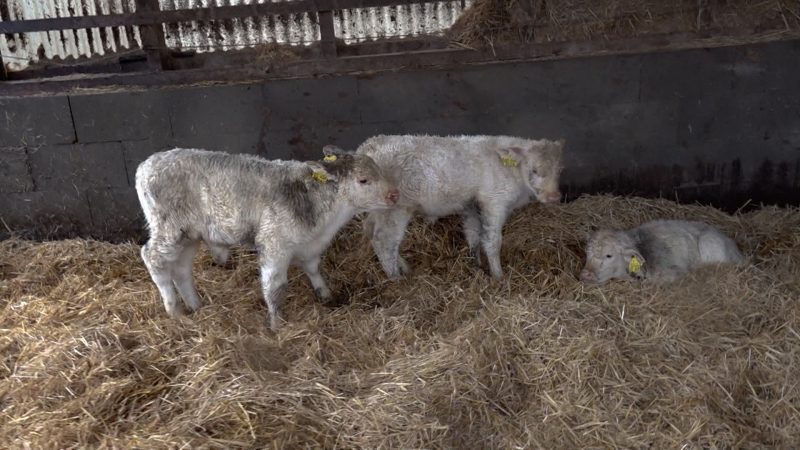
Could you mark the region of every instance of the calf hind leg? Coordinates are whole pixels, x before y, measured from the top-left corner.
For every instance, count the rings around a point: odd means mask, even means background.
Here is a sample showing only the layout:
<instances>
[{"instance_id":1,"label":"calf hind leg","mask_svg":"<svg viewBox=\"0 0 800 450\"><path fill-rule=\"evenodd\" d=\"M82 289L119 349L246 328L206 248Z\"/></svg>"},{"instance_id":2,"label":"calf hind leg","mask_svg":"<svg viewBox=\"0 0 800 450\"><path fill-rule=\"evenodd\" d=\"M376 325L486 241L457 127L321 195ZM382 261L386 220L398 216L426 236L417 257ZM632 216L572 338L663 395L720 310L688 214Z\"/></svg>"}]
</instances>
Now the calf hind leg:
<instances>
[{"instance_id":1,"label":"calf hind leg","mask_svg":"<svg viewBox=\"0 0 800 450\"><path fill-rule=\"evenodd\" d=\"M700 261L703 263L732 263L736 264L742 262L744 258L734 242L726 236L715 233L706 233L700 236L698 244L700 255Z\"/></svg>"},{"instance_id":2,"label":"calf hind leg","mask_svg":"<svg viewBox=\"0 0 800 450\"><path fill-rule=\"evenodd\" d=\"M281 313L281 306L286 295L287 283L287 272L290 258L267 258L262 255L260 264L261 280L264 300L268 309L270 324L270 328L274 331L278 329L283 321Z\"/></svg>"}]
</instances>

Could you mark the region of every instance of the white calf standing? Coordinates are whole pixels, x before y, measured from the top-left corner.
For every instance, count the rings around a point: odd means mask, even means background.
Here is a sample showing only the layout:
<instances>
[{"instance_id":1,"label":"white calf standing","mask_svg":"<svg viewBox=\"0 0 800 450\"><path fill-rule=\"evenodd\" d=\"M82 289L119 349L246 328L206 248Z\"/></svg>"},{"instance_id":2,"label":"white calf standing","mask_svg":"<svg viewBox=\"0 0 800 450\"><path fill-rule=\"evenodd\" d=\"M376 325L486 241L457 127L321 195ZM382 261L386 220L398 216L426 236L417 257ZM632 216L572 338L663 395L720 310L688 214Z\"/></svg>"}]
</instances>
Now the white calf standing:
<instances>
[{"instance_id":1,"label":"white calf standing","mask_svg":"<svg viewBox=\"0 0 800 450\"><path fill-rule=\"evenodd\" d=\"M408 264L399 256L399 249L407 224L416 212L432 218L461 213L464 220L464 232L470 252L476 263L480 263L480 244L488 260L491 275L496 278L502 277L500 255L502 227L511 211L528 203L534 198L544 203L558 202L561 198L558 185L564 141L532 140L503 136L472 136L450 137L422 136L377 136L367 140L357 149L357 153L371 156L401 193L396 208L370 213L366 228L384 270L390 278L396 278L409 272Z\"/></svg>"},{"instance_id":2,"label":"white calf standing","mask_svg":"<svg viewBox=\"0 0 800 450\"><path fill-rule=\"evenodd\" d=\"M601 283L614 278L624 279L639 278L659 282L671 282L691 270L706 264L723 263L741 263L744 259L735 242L715 228L705 223L675 220L660 220L646 223L630 230L620 231L605 229L596 231L589 239L586 250L586 264L580 275L581 280L588 283Z\"/></svg>"},{"instance_id":3,"label":"white calf standing","mask_svg":"<svg viewBox=\"0 0 800 450\"><path fill-rule=\"evenodd\" d=\"M237 155L193 149L177 149L152 155L137 168L136 188L150 231L150 239L142 249L141 255L162 297L167 312L172 316L182 313L174 287L192 312L201 306L201 300L195 289L192 274L192 261L201 240L208 244L216 261L224 264L230 246L241 244L254 245L258 252L264 298L268 308L271 328L278 328L281 319L280 305L285 295L288 266L294 262L301 264L319 297L328 298L331 294L319 272L321 255L339 229L358 212L388 208L395 204L398 195L381 174L379 169L369 157L326 146L324 162L270 161L251 155Z\"/></svg>"}]
</instances>

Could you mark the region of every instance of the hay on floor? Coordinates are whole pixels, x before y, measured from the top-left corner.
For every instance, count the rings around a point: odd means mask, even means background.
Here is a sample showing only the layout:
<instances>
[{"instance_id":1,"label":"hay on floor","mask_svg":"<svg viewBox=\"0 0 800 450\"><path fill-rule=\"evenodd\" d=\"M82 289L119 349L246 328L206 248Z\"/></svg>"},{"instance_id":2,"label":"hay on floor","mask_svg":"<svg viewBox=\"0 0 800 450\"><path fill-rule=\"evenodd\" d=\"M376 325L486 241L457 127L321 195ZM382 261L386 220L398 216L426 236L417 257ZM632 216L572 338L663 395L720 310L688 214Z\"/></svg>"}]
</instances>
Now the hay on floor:
<instances>
[{"instance_id":1,"label":"hay on floor","mask_svg":"<svg viewBox=\"0 0 800 450\"><path fill-rule=\"evenodd\" d=\"M448 219L431 226L414 221L403 251L417 272L406 282L386 282L355 221L340 235L328 253L323 269L333 288L347 296L341 307L318 305L303 274L292 270L286 313L289 323L277 335L267 331L253 254L236 252L234 270L213 266L206 252L196 262L197 285L207 305L194 315L177 321L167 318L140 259L137 245L74 240L39 243L12 239L0 243L0 412L0 441L18 448L671 448L797 448L800 425L800 210L768 208L733 217L707 207L678 205L668 201L589 196L556 208L533 205L515 214L506 225L503 258L508 277L498 284L470 267L457 222ZM676 285L662 287L620 282L598 287L584 287L575 278L582 264L584 235L597 223L623 227L662 217L702 219L716 225L735 238L752 262L746 268L714 267L700 270Z\"/></svg>"},{"instance_id":2,"label":"hay on floor","mask_svg":"<svg viewBox=\"0 0 800 450\"><path fill-rule=\"evenodd\" d=\"M632 37L651 34L738 29L750 29L776 38L781 33L795 34L800 28L800 11L795 0L738 0L716 1L678 0L665 2L660 0L475 0L446 33L451 40L470 47L488 47L500 44L565 41L597 40Z\"/></svg>"}]
</instances>

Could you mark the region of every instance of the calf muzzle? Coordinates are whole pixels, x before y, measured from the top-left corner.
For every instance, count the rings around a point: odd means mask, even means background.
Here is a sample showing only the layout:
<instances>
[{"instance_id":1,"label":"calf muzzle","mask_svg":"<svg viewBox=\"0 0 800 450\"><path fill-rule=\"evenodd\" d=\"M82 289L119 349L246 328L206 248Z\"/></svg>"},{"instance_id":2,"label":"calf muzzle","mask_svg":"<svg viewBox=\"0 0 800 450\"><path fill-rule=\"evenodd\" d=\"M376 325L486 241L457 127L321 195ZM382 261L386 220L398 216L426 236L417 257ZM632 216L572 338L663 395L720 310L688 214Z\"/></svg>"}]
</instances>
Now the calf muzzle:
<instances>
[{"instance_id":1,"label":"calf muzzle","mask_svg":"<svg viewBox=\"0 0 800 450\"><path fill-rule=\"evenodd\" d=\"M386 202L390 205L392 205L396 204L399 198L399 191L396 189L390 189L387 193L385 197Z\"/></svg>"},{"instance_id":2,"label":"calf muzzle","mask_svg":"<svg viewBox=\"0 0 800 450\"><path fill-rule=\"evenodd\" d=\"M546 193L545 198L545 203L556 203L560 201L561 199L561 193L557 191L553 191L555 192L550 192Z\"/></svg>"},{"instance_id":3,"label":"calf muzzle","mask_svg":"<svg viewBox=\"0 0 800 450\"><path fill-rule=\"evenodd\" d=\"M595 274L591 270L585 269L583 269L580 274L580 280L584 282L596 282L597 279Z\"/></svg>"}]
</instances>

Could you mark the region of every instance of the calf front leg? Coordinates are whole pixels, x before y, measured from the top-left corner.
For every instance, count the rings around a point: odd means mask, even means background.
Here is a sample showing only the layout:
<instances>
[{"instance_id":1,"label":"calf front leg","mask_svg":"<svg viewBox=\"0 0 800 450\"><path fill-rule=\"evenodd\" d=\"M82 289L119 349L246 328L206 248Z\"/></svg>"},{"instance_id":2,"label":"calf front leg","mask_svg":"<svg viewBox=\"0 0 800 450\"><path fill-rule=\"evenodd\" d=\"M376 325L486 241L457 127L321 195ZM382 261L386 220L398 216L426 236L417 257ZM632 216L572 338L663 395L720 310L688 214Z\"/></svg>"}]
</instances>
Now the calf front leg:
<instances>
[{"instance_id":1,"label":"calf front leg","mask_svg":"<svg viewBox=\"0 0 800 450\"><path fill-rule=\"evenodd\" d=\"M303 269L310 281L315 293L316 297L323 302L330 300L331 296L331 291L327 286L324 279L319 272L319 268L321 260L321 255L315 255L302 260L302 265Z\"/></svg>"},{"instance_id":2,"label":"calf front leg","mask_svg":"<svg viewBox=\"0 0 800 450\"><path fill-rule=\"evenodd\" d=\"M481 224L480 211L476 208L469 208L462 213L463 223L463 232L469 248L469 255L475 265L479 267L481 262L481 249L480 249L482 225Z\"/></svg>"},{"instance_id":3,"label":"calf front leg","mask_svg":"<svg viewBox=\"0 0 800 450\"><path fill-rule=\"evenodd\" d=\"M502 279L503 272L500 260L500 253L502 241L502 230L506 217L507 212L504 209L496 207L489 207L487 208L482 208L481 222L482 228L481 243L488 262L491 276L496 279Z\"/></svg>"},{"instance_id":4,"label":"calf front leg","mask_svg":"<svg viewBox=\"0 0 800 450\"><path fill-rule=\"evenodd\" d=\"M283 321L281 314L281 306L286 295L287 283L287 274L289 263L292 259L288 257L265 256L262 251L260 258L260 266L262 289L265 303L267 307L269 316L270 328L274 331L278 329Z\"/></svg>"},{"instance_id":5,"label":"calf front leg","mask_svg":"<svg viewBox=\"0 0 800 450\"><path fill-rule=\"evenodd\" d=\"M173 283L173 270L182 250L178 239L155 235L141 248L141 257L153 281L158 289L168 316L174 317L184 314L179 305L179 297Z\"/></svg>"},{"instance_id":6,"label":"calf front leg","mask_svg":"<svg viewBox=\"0 0 800 450\"><path fill-rule=\"evenodd\" d=\"M369 220L373 221L373 233L371 237L372 246L381 263L383 269L389 278L395 279L410 273L410 266L399 256L399 249L408 223L414 212L400 208L391 210L371 213Z\"/></svg>"},{"instance_id":7,"label":"calf front leg","mask_svg":"<svg viewBox=\"0 0 800 450\"><path fill-rule=\"evenodd\" d=\"M193 241L185 242L176 262L173 266L173 279L176 287L185 304L191 311L195 311L202 306L202 302L197 292L194 284L192 267L194 258L199 246L199 242Z\"/></svg>"}]
</instances>

